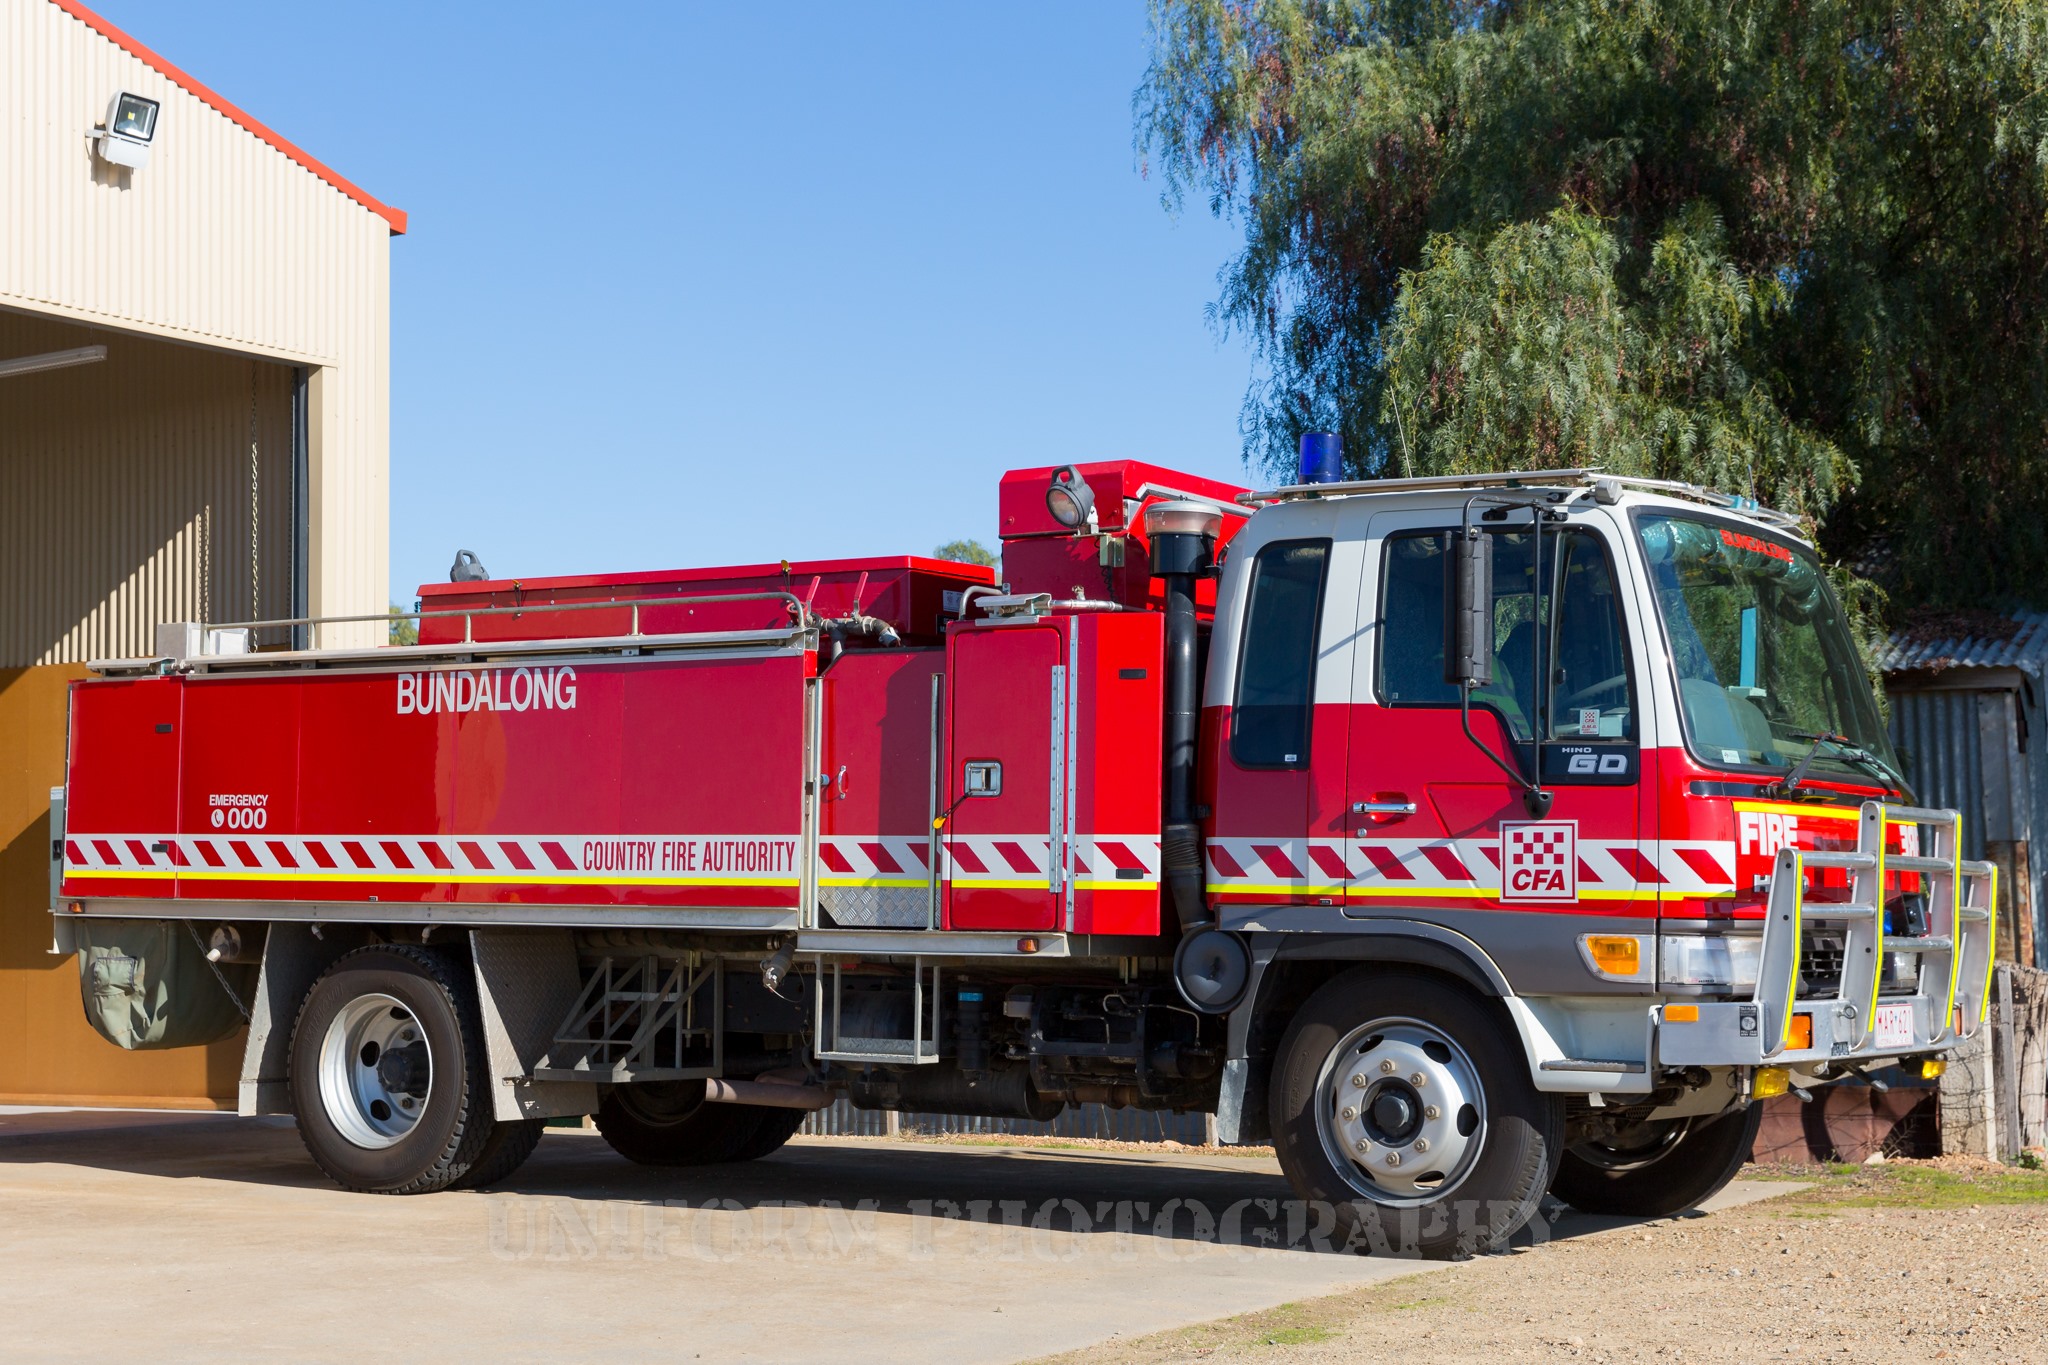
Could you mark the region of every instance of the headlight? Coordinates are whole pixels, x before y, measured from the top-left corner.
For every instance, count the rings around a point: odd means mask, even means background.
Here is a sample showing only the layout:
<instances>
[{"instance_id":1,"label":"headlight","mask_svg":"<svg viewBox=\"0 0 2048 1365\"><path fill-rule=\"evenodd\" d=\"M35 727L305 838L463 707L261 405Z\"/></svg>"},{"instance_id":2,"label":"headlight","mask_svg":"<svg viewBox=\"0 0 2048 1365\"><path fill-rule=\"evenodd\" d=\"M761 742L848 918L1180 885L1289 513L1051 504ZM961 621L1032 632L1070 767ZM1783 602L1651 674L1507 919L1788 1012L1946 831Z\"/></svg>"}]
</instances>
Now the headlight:
<instances>
[{"instance_id":1,"label":"headlight","mask_svg":"<svg viewBox=\"0 0 2048 1365\"><path fill-rule=\"evenodd\" d=\"M1757 981L1761 942L1760 936L1742 935L1667 933L1661 936L1659 982L1665 986L1699 986L1737 992L1753 990Z\"/></svg>"}]
</instances>

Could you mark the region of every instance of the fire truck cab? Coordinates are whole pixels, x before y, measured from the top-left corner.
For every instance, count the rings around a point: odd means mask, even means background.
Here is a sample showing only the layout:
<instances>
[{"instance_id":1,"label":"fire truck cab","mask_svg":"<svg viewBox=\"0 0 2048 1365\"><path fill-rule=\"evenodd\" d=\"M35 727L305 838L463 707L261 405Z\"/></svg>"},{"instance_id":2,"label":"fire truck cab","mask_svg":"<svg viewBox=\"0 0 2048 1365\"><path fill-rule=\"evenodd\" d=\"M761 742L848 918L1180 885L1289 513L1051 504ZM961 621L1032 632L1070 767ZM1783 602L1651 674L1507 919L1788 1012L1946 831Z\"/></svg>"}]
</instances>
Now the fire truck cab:
<instances>
[{"instance_id":1,"label":"fire truck cab","mask_svg":"<svg viewBox=\"0 0 2048 1365\"><path fill-rule=\"evenodd\" d=\"M1959 859L1959 816L1912 806L1843 611L1794 519L1709 490L1574 470L1240 489L1129 461L1012 471L1000 485L1003 569L890 559L425 586L418 646L361 650L304 648L305 622L169 626L152 658L102 661L74 690L69 775L54 812L56 950L78 953L88 1017L122 1047L172 1046L248 1028L242 1110L296 1115L314 1160L351 1188L407 1193L503 1179L532 1149L547 1116L591 1113L614 1148L640 1162L697 1165L765 1156L826 1103L1043 1119L1083 1102L1214 1112L1223 1142L1271 1142L1302 1197L1325 1202L1361 1245L1454 1256L1501 1245L1548 1192L1597 1212L1675 1213L1719 1189L1750 1147L1760 1098L1907 1066L1927 1074L1984 1019L1996 898L1993 868Z\"/></svg>"}]
</instances>

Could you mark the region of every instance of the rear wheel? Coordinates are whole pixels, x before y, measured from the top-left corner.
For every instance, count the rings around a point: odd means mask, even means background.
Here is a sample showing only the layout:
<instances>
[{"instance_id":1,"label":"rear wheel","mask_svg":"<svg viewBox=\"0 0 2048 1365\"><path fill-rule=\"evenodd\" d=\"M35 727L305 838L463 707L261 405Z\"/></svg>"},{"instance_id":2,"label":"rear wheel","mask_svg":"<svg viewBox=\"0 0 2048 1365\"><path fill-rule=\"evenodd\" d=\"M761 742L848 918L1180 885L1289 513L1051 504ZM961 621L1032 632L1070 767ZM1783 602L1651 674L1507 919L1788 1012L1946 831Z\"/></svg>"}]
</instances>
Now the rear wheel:
<instances>
[{"instance_id":1,"label":"rear wheel","mask_svg":"<svg viewBox=\"0 0 2048 1365\"><path fill-rule=\"evenodd\" d=\"M483 1039L471 974L440 953L405 944L360 949L341 958L313 985L300 1012L292 1040L290 1080L299 1133L312 1159L342 1186L365 1192L407 1194L446 1189L472 1170L492 1133Z\"/></svg>"},{"instance_id":2,"label":"rear wheel","mask_svg":"<svg viewBox=\"0 0 2048 1365\"><path fill-rule=\"evenodd\" d=\"M1305 1199L1333 1206L1338 1225L1356 1250L1456 1259L1500 1247L1534 1215L1558 1155L1562 1125L1562 1103L1535 1090L1520 1049L1486 1005L1463 989L1437 979L1355 970L1324 985L1298 1012L1282 1044L1269 1101L1279 1159L1293 1186Z\"/></svg>"},{"instance_id":3,"label":"rear wheel","mask_svg":"<svg viewBox=\"0 0 2048 1365\"><path fill-rule=\"evenodd\" d=\"M645 1082L611 1088L602 1101L595 1121L602 1136L615 1151L636 1163L658 1166L695 1166L743 1160L741 1154L758 1136L764 1110L755 1107L708 1102L703 1080L663 1082Z\"/></svg>"},{"instance_id":4,"label":"rear wheel","mask_svg":"<svg viewBox=\"0 0 2048 1365\"><path fill-rule=\"evenodd\" d=\"M748 1161L767 1156L780 1149L796 1134L809 1114L807 1110L783 1109L754 1106L759 1115L759 1125L754 1136L741 1146L732 1159L736 1161Z\"/></svg>"},{"instance_id":5,"label":"rear wheel","mask_svg":"<svg viewBox=\"0 0 2048 1365\"><path fill-rule=\"evenodd\" d=\"M1761 1119L1762 1105L1752 1104L1741 1110L1717 1116L1683 1118L1635 1125L1599 1139L1575 1145L1566 1152L1551 1189L1558 1198L1587 1213L1661 1218L1695 1207L1722 1189L1733 1179L1752 1147Z\"/></svg>"},{"instance_id":6,"label":"rear wheel","mask_svg":"<svg viewBox=\"0 0 2048 1365\"><path fill-rule=\"evenodd\" d=\"M546 1126L546 1120L498 1121L474 1165L453 1187L464 1189L481 1189L507 1179L521 1167L536 1149Z\"/></svg>"}]
</instances>

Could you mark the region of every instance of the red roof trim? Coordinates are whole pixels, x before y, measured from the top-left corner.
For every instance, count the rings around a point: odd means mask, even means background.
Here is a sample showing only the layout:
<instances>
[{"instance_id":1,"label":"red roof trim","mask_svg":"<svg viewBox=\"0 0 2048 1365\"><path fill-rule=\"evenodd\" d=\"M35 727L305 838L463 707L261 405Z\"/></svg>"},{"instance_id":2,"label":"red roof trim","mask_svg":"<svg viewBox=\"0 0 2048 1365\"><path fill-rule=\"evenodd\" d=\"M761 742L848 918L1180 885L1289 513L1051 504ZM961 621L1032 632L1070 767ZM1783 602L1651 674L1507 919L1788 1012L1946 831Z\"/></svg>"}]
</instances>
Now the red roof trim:
<instances>
[{"instance_id":1,"label":"red roof trim","mask_svg":"<svg viewBox=\"0 0 2048 1365\"><path fill-rule=\"evenodd\" d=\"M387 221L394 236L407 231L407 214L403 210L384 204L226 99L75 0L51 0L56 6L203 101L227 118Z\"/></svg>"}]
</instances>

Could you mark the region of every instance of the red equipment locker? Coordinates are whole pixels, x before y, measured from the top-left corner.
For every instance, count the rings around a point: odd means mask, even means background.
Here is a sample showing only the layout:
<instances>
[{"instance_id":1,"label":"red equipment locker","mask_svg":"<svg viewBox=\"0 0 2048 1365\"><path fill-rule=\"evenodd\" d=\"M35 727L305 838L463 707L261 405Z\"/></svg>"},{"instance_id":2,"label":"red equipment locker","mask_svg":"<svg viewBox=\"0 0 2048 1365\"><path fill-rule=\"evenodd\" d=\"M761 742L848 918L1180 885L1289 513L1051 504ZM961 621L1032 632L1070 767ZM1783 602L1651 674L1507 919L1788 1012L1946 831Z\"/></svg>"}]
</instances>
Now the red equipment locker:
<instances>
[{"instance_id":1,"label":"red equipment locker","mask_svg":"<svg viewBox=\"0 0 2048 1365\"><path fill-rule=\"evenodd\" d=\"M1163 619L1158 613L1087 611L957 625L947 639L946 927L963 929L1154 935L1160 932L1160 845L1163 702Z\"/></svg>"}]
</instances>

